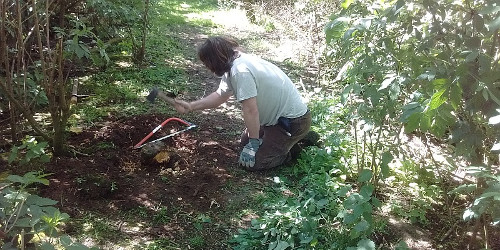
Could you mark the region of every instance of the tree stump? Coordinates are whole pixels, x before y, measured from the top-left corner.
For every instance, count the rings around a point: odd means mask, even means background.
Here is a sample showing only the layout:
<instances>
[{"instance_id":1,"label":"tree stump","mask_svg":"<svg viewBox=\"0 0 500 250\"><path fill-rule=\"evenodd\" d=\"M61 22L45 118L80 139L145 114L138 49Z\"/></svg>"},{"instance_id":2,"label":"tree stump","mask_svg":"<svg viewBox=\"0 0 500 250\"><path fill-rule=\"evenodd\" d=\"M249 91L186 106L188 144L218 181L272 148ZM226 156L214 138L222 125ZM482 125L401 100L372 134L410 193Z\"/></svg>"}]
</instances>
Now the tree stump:
<instances>
[{"instance_id":1,"label":"tree stump","mask_svg":"<svg viewBox=\"0 0 500 250\"><path fill-rule=\"evenodd\" d=\"M159 165L168 167L172 161L174 161L178 158L177 155L173 149L168 147L164 142L158 141L159 142L150 143L146 144L141 150L141 158L143 163L147 165L159 166Z\"/></svg>"}]
</instances>

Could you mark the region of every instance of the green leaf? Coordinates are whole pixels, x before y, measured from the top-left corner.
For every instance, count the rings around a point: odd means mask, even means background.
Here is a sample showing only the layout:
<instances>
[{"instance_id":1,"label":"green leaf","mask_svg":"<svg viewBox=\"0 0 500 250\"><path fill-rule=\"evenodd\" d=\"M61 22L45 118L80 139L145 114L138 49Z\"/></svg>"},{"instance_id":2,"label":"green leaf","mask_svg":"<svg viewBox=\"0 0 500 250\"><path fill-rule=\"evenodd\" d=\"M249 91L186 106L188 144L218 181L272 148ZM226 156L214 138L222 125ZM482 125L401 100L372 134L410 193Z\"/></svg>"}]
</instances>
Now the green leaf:
<instances>
[{"instance_id":1,"label":"green leaf","mask_svg":"<svg viewBox=\"0 0 500 250\"><path fill-rule=\"evenodd\" d=\"M45 250L55 250L55 247L51 244L48 242L44 242L40 245L40 249Z\"/></svg>"},{"instance_id":2,"label":"green leaf","mask_svg":"<svg viewBox=\"0 0 500 250\"><path fill-rule=\"evenodd\" d=\"M369 184L365 185L360 189L360 190L359 194L365 198L365 199L371 197L372 193L373 193L374 189L373 185Z\"/></svg>"},{"instance_id":3,"label":"green leaf","mask_svg":"<svg viewBox=\"0 0 500 250\"><path fill-rule=\"evenodd\" d=\"M344 34L343 39L347 41L352 37L353 37L353 33L354 35L358 30L359 29L353 27L348 29L347 29L345 33Z\"/></svg>"},{"instance_id":4,"label":"green leaf","mask_svg":"<svg viewBox=\"0 0 500 250\"><path fill-rule=\"evenodd\" d=\"M489 97L491 97L491 98L496 104L500 105L500 101L492 92L489 88L485 89L488 91Z\"/></svg>"},{"instance_id":5,"label":"green leaf","mask_svg":"<svg viewBox=\"0 0 500 250\"><path fill-rule=\"evenodd\" d=\"M274 250L278 243L277 241L274 241L270 243L268 247L268 250Z\"/></svg>"},{"instance_id":6,"label":"green leaf","mask_svg":"<svg viewBox=\"0 0 500 250\"><path fill-rule=\"evenodd\" d=\"M495 201L496 200L500 197L500 192L485 192L487 193L483 193L480 197L486 198L490 197L494 197Z\"/></svg>"},{"instance_id":7,"label":"green leaf","mask_svg":"<svg viewBox=\"0 0 500 250\"><path fill-rule=\"evenodd\" d=\"M466 62L471 62L475 60L479 55L479 51L477 50L475 50L471 52L466 56L465 61Z\"/></svg>"},{"instance_id":8,"label":"green leaf","mask_svg":"<svg viewBox=\"0 0 500 250\"><path fill-rule=\"evenodd\" d=\"M440 91L441 90L446 89L446 86L448 81L447 79L439 78L441 79L436 79L432 81L432 84L436 90Z\"/></svg>"},{"instance_id":9,"label":"green leaf","mask_svg":"<svg viewBox=\"0 0 500 250\"><path fill-rule=\"evenodd\" d=\"M288 242L284 241L279 241L279 242L275 248L273 249L276 250L284 250L290 246L290 244Z\"/></svg>"},{"instance_id":10,"label":"green leaf","mask_svg":"<svg viewBox=\"0 0 500 250\"><path fill-rule=\"evenodd\" d=\"M368 239L361 239L357 244L358 248L356 249L361 250L373 250L377 249L374 247L376 247L374 242Z\"/></svg>"},{"instance_id":11,"label":"green leaf","mask_svg":"<svg viewBox=\"0 0 500 250\"><path fill-rule=\"evenodd\" d=\"M345 214L343 222L348 225L354 223L362 214L363 213L359 212L359 208L358 210L353 210L353 213L347 213Z\"/></svg>"},{"instance_id":12,"label":"green leaf","mask_svg":"<svg viewBox=\"0 0 500 250\"><path fill-rule=\"evenodd\" d=\"M345 1L341 4L342 8L346 9L355 1L353 0L343 0Z\"/></svg>"},{"instance_id":13,"label":"green leaf","mask_svg":"<svg viewBox=\"0 0 500 250\"><path fill-rule=\"evenodd\" d=\"M347 194L352 188L350 185L346 185L348 186L344 186L337 191L337 195L339 195L341 197L345 197Z\"/></svg>"},{"instance_id":14,"label":"green leaf","mask_svg":"<svg viewBox=\"0 0 500 250\"><path fill-rule=\"evenodd\" d=\"M449 194L459 193L463 194L464 193L470 193L476 190L477 188L475 184L463 184L450 191Z\"/></svg>"},{"instance_id":15,"label":"green leaf","mask_svg":"<svg viewBox=\"0 0 500 250\"><path fill-rule=\"evenodd\" d=\"M430 110L433 110L439 107L444 103L447 101L446 95L445 97L444 94L446 90L447 89L442 89L433 94L432 98L431 96L431 101L429 105L430 106Z\"/></svg>"},{"instance_id":16,"label":"green leaf","mask_svg":"<svg viewBox=\"0 0 500 250\"><path fill-rule=\"evenodd\" d=\"M401 241L395 246L395 250L408 250L409 248L405 241Z\"/></svg>"},{"instance_id":17,"label":"green leaf","mask_svg":"<svg viewBox=\"0 0 500 250\"><path fill-rule=\"evenodd\" d=\"M16 146L12 147L11 152L8 159L8 163L10 164L17 158L18 154L18 149L19 151L18 147L14 147Z\"/></svg>"},{"instance_id":18,"label":"green leaf","mask_svg":"<svg viewBox=\"0 0 500 250\"><path fill-rule=\"evenodd\" d=\"M347 26L350 21L350 19L346 17L338 17L326 25L325 30L326 38L328 43L329 43L334 39L341 39Z\"/></svg>"},{"instance_id":19,"label":"green leaf","mask_svg":"<svg viewBox=\"0 0 500 250\"><path fill-rule=\"evenodd\" d=\"M497 17L497 18L488 24L487 23L488 28L490 31L494 31L500 28L500 16Z\"/></svg>"},{"instance_id":20,"label":"green leaf","mask_svg":"<svg viewBox=\"0 0 500 250\"><path fill-rule=\"evenodd\" d=\"M26 201L27 206L28 205L47 206L52 206L58 203L57 202L57 201L51 199L45 198L35 195L30 195Z\"/></svg>"},{"instance_id":21,"label":"green leaf","mask_svg":"<svg viewBox=\"0 0 500 250\"><path fill-rule=\"evenodd\" d=\"M401 92L401 89L399 84L392 84L389 89L389 94L390 100L397 100Z\"/></svg>"},{"instance_id":22,"label":"green leaf","mask_svg":"<svg viewBox=\"0 0 500 250\"><path fill-rule=\"evenodd\" d=\"M378 90L379 91L385 89L390 86L390 85L396 78L397 77L393 74L389 74L391 75L388 75L382 83Z\"/></svg>"},{"instance_id":23,"label":"green leaf","mask_svg":"<svg viewBox=\"0 0 500 250\"><path fill-rule=\"evenodd\" d=\"M377 208L382 206L382 202L378 199L376 197L372 197L371 200L374 207L378 207Z\"/></svg>"},{"instance_id":24,"label":"green leaf","mask_svg":"<svg viewBox=\"0 0 500 250\"><path fill-rule=\"evenodd\" d=\"M342 103L346 103L347 100L350 93L353 89L353 84L348 84L350 85L347 85L344 89L341 94L341 101Z\"/></svg>"},{"instance_id":25,"label":"green leaf","mask_svg":"<svg viewBox=\"0 0 500 250\"><path fill-rule=\"evenodd\" d=\"M486 88L483 88L482 92L483 98L486 100L484 101L488 101L489 97L488 99L488 92Z\"/></svg>"},{"instance_id":26,"label":"green leaf","mask_svg":"<svg viewBox=\"0 0 500 250\"><path fill-rule=\"evenodd\" d=\"M42 210L39 206L35 205L31 205L29 208L29 212L30 212L32 218L30 224L31 222L31 226L33 226L39 222L41 218L44 214Z\"/></svg>"},{"instance_id":27,"label":"green leaf","mask_svg":"<svg viewBox=\"0 0 500 250\"><path fill-rule=\"evenodd\" d=\"M487 6L485 7L478 12L480 14L486 15L495 13L500 11L500 6Z\"/></svg>"},{"instance_id":28,"label":"green leaf","mask_svg":"<svg viewBox=\"0 0 500 250\"><path fill-rule=\"evenodd\" d=\"M359 182L365 182L369 181L372 177L372 171L368 169L363 169L359 175L359 176L357 180Z\"/></svg>"},{"instance_id":29,"label":"green leaf","mask_svg":"<svg viewBox=\"0 0 500 250\"><path fill-rule=\"evenodd\" d=\"M419 126L422 113L413 113L408 119L406 123L405 124L405 131L406 133L410 133L416 130Z\"/></svg>"},{"instance_id":30,"label":"green leaf","mask_svg":"<svg viewBox=\"0 0 500 250\"><path fill-rule=\"evenodd\" d=\"M462 91L461 87L457 84L453 84L450 88L450 99L452 107L456 110L457 110L461 103L462 99Z\"/></svg>"},{"instance_id":31,"label":"green leaf","mask_svg":"<svg viewBox=\"0 0 500 250\"><path fill-rule=\"evenodd\" d=\"M385 151L382 155L382 160L380 165L381 169L382 179L384 179L390 176L390 169L388 165L394 158L390 151Z\"/></svg>"},{"instance_id":32,"label":"green leaf","mask_svg":"<svg viewBox=\"0 0 500 250\"><path fill-rule=\"evenodd\" d=\"M26 218L22 218L16 221L15 226L18 227L30 228L32 227L31 222L31 218L27 217Z\"/></svg>"},{"instance_id":33,"label":"green leaf","mask_svg":"<svg viewBox=\"0 0 500 250\"><path fill-rule=\"evenodd\" d=\"M476 29L476 32L480 32L479 33L483 31L485 27L484 19L479 15L475 15L473 21L474 28Z\"/></svg>"},{"instance_id":34,"label":"green leaf","mask_svg":"<svg viewBox=\"0 0 500 250\"><path fill-rule=\"evenodd\" d=\"M67 235L63 235L59 238L60 240L60 242L62 246L67 247L74 243L73 242L69 236Z\"/></svg>"},{"instance_id":35,"label":"green leaf","mask_svg":"<svg viewBox=\"0 0 500 250\"><path fill-rule=\"evenodd\" d=\"M14 183L18 183L25 184L25 178L22 177L17 175L10 175L7 177L7 181L8 180Z\"/></svg>"},{"instance_id":36,"label":"green leaf","mask_svg":"<svg viewBox=\"0 0 500 250\"><path fill-rule=\"evenodd\" d=\"M322 199L318 201L317 200L316 205L320 208L322 208L329 204L329 200L327 199Z\"/></svg>"},{"instance_id":37,"label":"green leaf","mask_svg":"<svg viewBox=\"0 0 500 250\"><path fill-rule=\"evenodd\" d=\"M420 130L424 132L429 130L431 128L432 122L432 118L430 112L424 112L420 119Z\"/></svg>"},{"instance_id":38,"label":"green leaf","mask_svg":"<svg viewBox=\"0 0 500 250\"><path fill-rule=\"evenodd\" d=\"M357 232L361 232L360 233L365 231L369 229L370 226L368 222L364 220L361 221L357 223L356 224L353 229Z\"/></svg>"},{"instance_id":39,"label":"green leaf","mask_svg":"<svg viewBox=\"0 0 500 250\"><path fill-rule=\"evenodd\" d=\"M416 102L412 102L402 107L403 112L400 119L401 122L408 122L409 118L416 113L420 113L425 110L424 109L424 108L420 103Z\"/></svg>"},{"instance_id":40,"label":"green leaf","mask_svg":"<svg viewBox=\"0 0 500 250\"><path fill-rule=\"evenodd\" d=\"M362 29L363 30L368 30L370 27L372 23L373 19L374 18L363 18L359 20L358 21L359 25Z\"/></svg>"}]
</instances>

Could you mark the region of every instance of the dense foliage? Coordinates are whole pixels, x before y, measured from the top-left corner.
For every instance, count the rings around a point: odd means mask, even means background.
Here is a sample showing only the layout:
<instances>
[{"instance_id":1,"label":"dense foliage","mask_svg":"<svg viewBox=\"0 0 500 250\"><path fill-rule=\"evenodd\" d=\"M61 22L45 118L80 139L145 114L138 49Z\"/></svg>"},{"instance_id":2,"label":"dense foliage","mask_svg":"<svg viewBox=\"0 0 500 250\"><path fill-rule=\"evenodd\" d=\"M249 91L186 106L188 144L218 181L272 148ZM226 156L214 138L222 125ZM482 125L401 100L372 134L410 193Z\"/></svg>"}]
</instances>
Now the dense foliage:
<instances>
[{"instance_id":1,"label":"dense foliage","mask_svg":"<svg viewBox=\"0 0 500 250\"><path fill-rule=\"evenodd\" d=\"M479 219L478 223L498 225L500 217L498 202L500 196L497 170L499 139L498 119L500 102L500 55L499 18L500 7L496 1L363 1L346 1L342 4L343 10L334 16L325 29L329 46L327 53L332 58L331 67L341 69L334 78L345 86L341 96L350 107L358 143L368 144L370 159L364 158L357 162L358 170L368 168L375 170L379 179L387 178L390 173L387 163L393 159L411 156L403 147L400 138L400 124L404 125L404 132L422 136L427 143L431 137L453 149L454 159L428 162L443 179L454 173L461 164L460 159L468 163L467 172L475 177L476 184L466 183L454 192L467 190L477 197L464 212L463 219Z\"/></svg>"},{"instance_id":2,"label":"dense foliage","mask_svg":"<svg viewBox=\"0 0 500 250\"><path fill-rule=\"evenodd\" d=\"M135 61L140 62L144 57L146 32L148 27L148 13L149 1L98 1L3 1L0 5L1 20L0 25L0 82L2 110L9 106L12 142L17 143L22 132L17 130L20 115L27 120L36 134L50 143L55 154L65 153L64 137L68 120L73 112L70 108L71 104L72 90L78 83L75 77L90 72L94 66L105 67L110 61L106 49L111 45L121 41L127 36L130 42ZM52 128L45 128L40 120L35 119L35 113L48 111Z\"/></svg>"}]
</instances>

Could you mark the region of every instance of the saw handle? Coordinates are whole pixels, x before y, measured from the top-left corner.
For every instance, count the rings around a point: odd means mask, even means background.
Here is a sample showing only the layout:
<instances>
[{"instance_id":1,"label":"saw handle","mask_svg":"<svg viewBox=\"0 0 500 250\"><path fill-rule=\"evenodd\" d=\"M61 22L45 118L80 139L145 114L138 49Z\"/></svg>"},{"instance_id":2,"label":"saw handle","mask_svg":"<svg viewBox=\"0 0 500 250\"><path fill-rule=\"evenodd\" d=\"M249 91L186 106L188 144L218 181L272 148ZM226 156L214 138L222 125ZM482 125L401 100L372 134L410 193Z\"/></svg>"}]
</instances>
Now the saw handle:
<instances>
[{"instance_id":1,"label":"saw handle","mask_svg":"<svg viewBox=\"0 0 500 250\"><path fill-rule=\"evenodd\" d=\"M177 121L187 126L192 126L194 125L190 123L178 118L173 117L167 119L154 129L145 137L138 143L134 146L134 150L138 148L155 133L160 129L166 124L171 121Z\"/></svg>"}]
</instances>

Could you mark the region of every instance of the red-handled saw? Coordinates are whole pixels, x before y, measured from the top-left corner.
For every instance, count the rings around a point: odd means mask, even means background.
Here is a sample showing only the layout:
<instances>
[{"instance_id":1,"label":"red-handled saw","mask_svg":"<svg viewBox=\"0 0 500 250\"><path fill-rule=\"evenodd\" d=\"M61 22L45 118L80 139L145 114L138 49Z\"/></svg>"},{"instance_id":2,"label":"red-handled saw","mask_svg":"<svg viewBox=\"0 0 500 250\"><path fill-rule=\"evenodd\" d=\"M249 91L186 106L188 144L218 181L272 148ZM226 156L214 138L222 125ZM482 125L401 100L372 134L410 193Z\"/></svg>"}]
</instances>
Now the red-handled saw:
<instances>
[{"instance_id":1,"label":"red-handled saw","mask_svg":"<svg viewBox=\"0 0 500 250\"><path fill-rule=\"evenodd\" d=\"M186 131L192 129L196 127L196 125L178 118L173 117L167 119L162 123L159 125L138 143L134 146L134 150L142 147L150 143L152 143L160 141ZM149 142L145 143L151 136L159 130L166 124L171 121L176 121L181 123L187 126L187 127L183 129L170 134L154 140Z\"/></svg>"}]
</instances>

